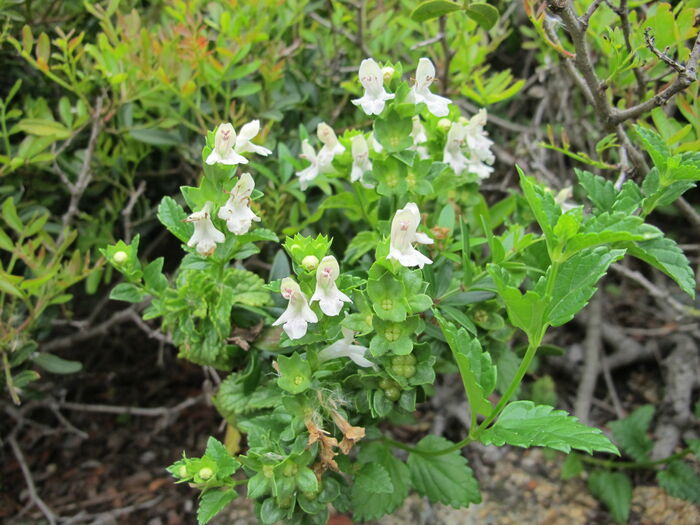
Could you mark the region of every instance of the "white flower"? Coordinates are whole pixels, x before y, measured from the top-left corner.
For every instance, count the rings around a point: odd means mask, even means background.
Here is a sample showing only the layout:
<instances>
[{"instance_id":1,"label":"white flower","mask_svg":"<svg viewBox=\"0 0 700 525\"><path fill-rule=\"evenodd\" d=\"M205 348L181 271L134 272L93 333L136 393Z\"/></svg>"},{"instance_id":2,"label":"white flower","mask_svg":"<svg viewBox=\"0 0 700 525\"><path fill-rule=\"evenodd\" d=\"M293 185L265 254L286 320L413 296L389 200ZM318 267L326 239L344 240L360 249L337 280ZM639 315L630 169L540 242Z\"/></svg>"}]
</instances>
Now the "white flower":
<instances>
[{"instance_id":1,"label":"white flower","mask_svg":"<svg viewBox=\"0 0 700 525\"><path fill-rule=\"evenodd\" d=\"M452 167L455 173L459 175L465 171L469 165L469 161L463 153L462 148L466 141L466 128L459 122L453 122L448 132L445 147L443 153L443 161Z\"/></svg>"},{"instance_id":2,"label":"white flower","mask_svg":"<svg viewBox=\"0 0 700 525\"><path fill-rule=\"evenodd\" d=\"M304 139L301 147L303 152L298 156L310 162L310 164L307 168L295 173L299 178L300 187L304 191L307 187L309 182L315 179L320 172L318 161L319 161L318 157L313 147L309 144L308 139Z\"/></svg>"},{"instance_id":3,"label":"white flower","mask_svg":"<svg viewBox=\"0 0 700 525\"><path fill-rule=\"evenodd\" d=\"M386 92L383 85L384 77L384 73L377 63L373 59L369 58L362 61L359 70L359 79L365 90L363 97L350 101L355 105L361 107L366 114L371 115L379 115L383 110L385 106L385 101L393 99L395 95Z\"/></svg>"},{"instance_id":4,"label":"white flower","mask_svg":"<svg viewBox=\"0 0 700 525\"><path fill-rule=\"evenodd\" d=\"M281 295L289 301L286 311L273 323L273 327L282 324L284 330L290 339L298 339L306 335L308 323L316 323L318 320L317 316L309 306L306 297L301 290L299 286L292 278L286 277L281 281Z\"/></svg>"},{"instance_id":5,"label":"white flower","mask_svg":"<svg viewBox=\"0 0 700 525\"><path fill-rule=\"evenodd\" d=\"M210 212L212 203L208 201L200 211L190 214L184 221L194 223L194 232L187 244L190 247L196 247L197 252L203 255L210 255L214 252L217 243L223 243L225 239L224 234L216 229L212 223L210 217Z\"/></svg>"},{"instance_id":6,"label":"white flower","mask_svg":"<svg viewBox=\"0 0 700 525\"><path fill-rule=\"evenodd\" d=\"M451 102L450 99L436 95L430 92L430 85L435 78L435 67L429 59L425 58L421 58L417 67L415 84L409 94L409 100L417 104L421 103L425 103L430 113L437 117L445 117L449 112L448 106Z\"/></svg>"},{"instance_id":7,"label":"white flower","mask_svg":"<svg viewBox=\"0 0 700 525\"><path fill-rule=\"evenodd\" d=\"M339 314L343 306L343 302L352 302L351 299L337 288L336 281L340 273L338 262L333 256L326 256L321 261L318 266L316 273L316 288L309 302L319 301L319 305L323 313L329 316L335 316Z\"/></svg>"},{"instance_id":8,"label":"white flower","mask_svg":"<svg viewBox=\"0 0 700 525\"><path fill-rule=\"evenodd\" d=\"M416 151L421 159L426 159L430 157L428 150L425 146L421 146L419 145L428 141L426 131L418 115L413 117L411 135L413 139L413 145L409 149Z\"/></svg>"},{"instance_id":9,"label":"white flower","mask_svg":"<svg viewBox=\"0 0 700 525\"><path fill-rule=\"evenodd\" d=\"M333 129L326 123L322 122L318 124L317 131L317 135L320 141L323 145L318 154L318 161L320 173L329 173L333 171L332 162L335 155L341 154L345 151L345 147L340 144Z\"/></svg>"},{"instance_id":10,"label":"white flower","mask_svg":"<svg viewBox=\"0 0 700 525\"><path fill-rule=\"evenodd\" d=\"M369 141L372 148L375 152L380 153L383 151L383 146L379 142L374 135L373 131L372 133L370 133Z\"/></svg>"},{"instance_id":11,"label":"white flower","mask_svg":"<svg viewBox=\"0 0 700 525\"><path fill-rule=\"evenodd\" d=\"M432 260L422 254L413 247L412 243L417 242L423 244L432 244L433 240L425 234L417 231L417 228L420 222L420 214L417 205L411 202L401 209L397 211L392 221L390 243L390 249L387 259L395 259L402 265L406 267L418 266L420 269L426 264L432 264Z\"/></svg>"},{"instance_id":12,"label":"white flower","mask_svg":"<svg viewBox=\"0 0 700 525\"><path fill-rule=\"evenodd\" d=\"M484 129L487 119L486 109L482 109L471 118L465 128L466 132L466 144L472 159L476 158L481 161L490 164L494 162L495 158L490 149L494 142L487 138L487 134Z\"/></svg>"},{"instance_id":13,"label":"white flower","mask_svg":"<svg viewBox=\"0 0 700 525\"><path fill-rule=\"evenodd\" d=\"M248 173L243 173L238 181L230 193L227 203L218 210L218 218L225 220L229 231L237 235L241 235L247 233L252 225L252 221L260 221L260 219L249 207L251 201L250 197L254 189L254 182L252 176Z\"/></svg>"},{"instance_id":14,"label":"white flower","mask_svg":"<svg viewBox=\"0 0 700 525\"><path fill-rule=\"evenodd\" d=\"M215 144L214 148L205 161L208 165L212 165L216 163L230 165L247 164L248 160L234 151L234 146L236 142L236 133L231 123L222 123L217 128L215 135Z\"/></svg>"},{"instance_id":15,"label":"white flower","mask_svg":"<svg viewBox=\"0 0 700 525\"><path fill-rule=\"evenodd\" d=\"M364 173L372 170L372 164L369 158L369 148L366 140L362 134L352 137L351 142L352 157L353 161L351 171L351 183L362 179Z\"/></svg>"},{"instance_id":16,"label":"white flower","mask_svg":"<svg viewBox=\"0 0 700 525\"><path fill-rule=\"evenodd\" d=\"M318 358L322 362L341 357L346 357L350 359L356 364L361 367L372 367L373 363L364 357L367 348L363 346L353 344L354 336L354 332L347 328L341 327L343 338L320 351Z\"/></svg>"},{"instance_id":17,"label":"white flower","mask_svg":"<svg viewBox=\"0 0 700 525\"><path fill-rule=\"evenodd\" d=\"M481 181L489 177L494 170L494 168L485 163L478 159L473 159L473 158L469 160L469 164L467 168L467 172L476 174Z\"/></svg>"},{"instance_id":18,"label":"white flower","mask_svg":"<svg viewBox=\"0 0 700 525\"><path fill-rule=\"evenodd\" d=\"M257 136L260 130L260 125L259 120L254 120L242 126L240 130L235 142L235 153L252 152L266 157L272 153L269 149L255 144L251 142L254 137Z\"/></svg>"}]
</instances>

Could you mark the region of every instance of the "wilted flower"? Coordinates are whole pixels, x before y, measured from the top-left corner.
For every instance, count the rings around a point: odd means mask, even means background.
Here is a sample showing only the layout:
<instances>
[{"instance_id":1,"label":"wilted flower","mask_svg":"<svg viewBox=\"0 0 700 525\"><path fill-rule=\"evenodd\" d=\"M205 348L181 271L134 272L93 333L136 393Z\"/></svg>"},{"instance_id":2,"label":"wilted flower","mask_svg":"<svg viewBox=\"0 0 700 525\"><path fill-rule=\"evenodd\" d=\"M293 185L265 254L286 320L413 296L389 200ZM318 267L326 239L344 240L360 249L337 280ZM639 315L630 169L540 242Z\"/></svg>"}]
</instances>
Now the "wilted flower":
<instances>
[{"instance_id":1,"label":"wilted flower","mask_svg":"<svg viewBox=\"0 0 700 525\"><path fill-rule=\"evenodd\" d=\"M247 164L248 160L233 150L236 143L236 133L231 123L222 123L217 128L215 135L215 144L214 148L207 158L206 163L210 165L217 163L229 165Z\"/></svg>"},{"instance_id":2,"label":"wilted flower","mask_svg":"<svg viewBox=\"0 0 700 525\"><path fill-rule=\"evenodd\" d=\"M259 120L256 119L244 125L240 130L236 139L235 148L235 153L252 152L264 156L271 155L271 150L253 143L250 141L260 132L260 125Z\"/></svg>"},{"instance_id":3,"label":"wilted flower","mask_svg":"<svg viewBox=\"0 0 700 525\"><path fill-rule=\"evenodd\" d=\"M318 320L317 316L309 306L306 297L301 290L299 286L293 279L286 277L281 282L281 296L289 301L286 311L273 323L273 327L282 324L284 330L290 339L298 339L306 335L308 323L316 323Z\"/></svg>"},{"instance_id":4,"label":"wilted flower","mask_svg":"<svg viewBox=\"0 0 700 525\"><path fill-rule=\"evenodd\" d=\"M402 265L406 267L418 266L420 269L426 264L432 264L432 260L422 254L413 247L412 243L417 242L423 244L432 244L433 240L425 234L417 231L417 228L420 222L420 214L416 203L408 203L405 207L397 211L392 221L390 243L390 249L387 259L395 259Z\"/></svg>"},{"instance_id":5,"label":"wilted flower","mask_svg":"<svg viewBox=\"0 0 700 525\"><path fill-rule=\"evenodd\" d=\"M361 107L366 114L371 115L379 115L384 109L386 100L394 99L395 95L386 92L383 85L384 77L384 73L377 63L373 59L369 58L362 61L359 70L359 79L365 90L363 97L352 100L353 104Z\"/></svg>"},{"instance_id":6,"label":"wilted flower","mask_svg":"<svg viewBox=\"0 0 700 525\"><path fill-rule=\"evenodd\" d=\"M350 359L356 364L361 367L372 367L373 363L364 357L367 348L363 346L354 344L354 332L349 328L341 327L343 338L337 341L320 351L318 358L322 362L341 357L346 357Z\"/></svg>"},{"instance_id":7,"label":"wilted flower","mask_svg":"<svg viewBox=\"0 0 700 525\"><path fill-rule=\"evenodd\" d=\"M369 158L369 148L366 140L362 134L352 137L351 142L352 157L353 161L351 171L351 183L362 179L364 172L372 170L372 164Z\"/></svg>"},{"instance_id":8,"label":"wilted flower","mask_svg":"<svg viewBox=\"0 0 700 525\"><path fill-rule=\"evenodd\" d=\"M340 413L333 409L332 414L331 414L335 424L340 429L344 436L339 446L339 448L343 454L347 455L355 444L358 441L365 437L366 432L364 427L356 427L351 425Z\"/></svg>"},{"instance_id":9,"label":"wilted flower","mask_svg":"<svg viewBox=\"0 0 700 525\"><path fill-rule=\"evenodd\" d=\"M247 233L252 225L252 221L260 221L260 218L249 208L251 200L250 197L254 189L254 182L252 176L248 173L243 173L238 181L230 193L227 203L218 210L218 218L225 220L229 231L235 234L240 235Z\"/></svg>"},{"instance_id":10,"label":"wilted flower","mask_svg":"<svg viewBox=\"0 0 700 525\"><path fill-rule=\"evenodd\" d=\"M340 273L338 262L333 256L326 256L321 260L316 271L316 288L309 302L319 301L319 305L324 314L331 316L339 315L344 302L352 302L351 299L337 288L336 281Z\"/></svg>"},{"instance_id":11,"label":"wilted flower","mask_svg":"<svg viewBox=\"0 0 700 525\"><path fill-rule=\"evenodd\" d=\"M194 226L194 232L187 244L190 247L196 247L197 252L203 255L207 256L212 254L216 248L216 244L224 242L225 238L224 234L216 229L211 221L210 214L212 203L208 201L200 211L193 213L186 218L184 222L192 222Z\"/></svg>"},{"instance_id":12,"label":"wilted flower","mask_svg":"<svg viewBox=\"0 0 700 525\"><path fill-rule=\"evenodd\" d=\"M420 58L416 73L415 84L409 94L409 100L415 103L425 103L430 113L437 117L445 117L449 112L448 106L451 102L450 99L434 94L430 92L430 86L435 78L435 67L429 59L425 58Z\"/></svg>"}]
</instances>

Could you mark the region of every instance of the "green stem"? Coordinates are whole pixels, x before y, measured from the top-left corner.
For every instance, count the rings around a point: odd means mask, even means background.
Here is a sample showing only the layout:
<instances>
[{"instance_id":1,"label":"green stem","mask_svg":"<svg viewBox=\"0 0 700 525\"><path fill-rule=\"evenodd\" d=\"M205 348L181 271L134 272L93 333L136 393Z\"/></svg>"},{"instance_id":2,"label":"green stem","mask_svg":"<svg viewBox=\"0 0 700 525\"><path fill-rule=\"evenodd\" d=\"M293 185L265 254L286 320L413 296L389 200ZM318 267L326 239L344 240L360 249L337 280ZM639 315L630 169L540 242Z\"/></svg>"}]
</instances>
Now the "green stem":
<instances>
[{"instance_id":1,"label":"green stem","mask_svg":"<svg viewBox=\"0 0 700 525\"><path fill-rule=\"evenodd\" d=\"M595 458L586 456L579 456L581 460L587 463L613 469L619 468L624 469L642 469L651 468L657 465L665 464L675 460L680 459L692 452L691 448L687 448L679 452L661 459L652 461L651 460L643 461L625 462Z\"/></svg>"},{"instance_id":2,"label":"green stem","mask_svg":"<svg viewBox=\"0 0 700 525\"><path fill-rule=\"evenodd\" d=\"M384 436L382 440L396 448L413 453L430 456L438 456L450 453L459 450L474 440L470 436L453 445L444 449L436 450L427 450L416 447L414 447Z\"/></svg>"}]
</instances>

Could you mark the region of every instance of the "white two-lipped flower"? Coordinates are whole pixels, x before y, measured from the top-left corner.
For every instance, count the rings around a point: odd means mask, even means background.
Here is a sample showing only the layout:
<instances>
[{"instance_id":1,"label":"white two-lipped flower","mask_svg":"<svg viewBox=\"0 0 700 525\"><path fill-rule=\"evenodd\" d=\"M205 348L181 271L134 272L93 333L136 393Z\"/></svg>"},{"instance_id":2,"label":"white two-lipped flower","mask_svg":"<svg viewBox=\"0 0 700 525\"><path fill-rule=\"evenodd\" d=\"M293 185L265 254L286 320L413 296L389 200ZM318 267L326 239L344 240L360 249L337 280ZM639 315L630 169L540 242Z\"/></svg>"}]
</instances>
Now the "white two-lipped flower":
<instances>
[{"instance_id":1,"label":"white two-lipped flower","mask_svg":"<svg viewBox=\"0 0 700 525\"><path fill-rule=\"evenodd\" d=\"M466 158L462 149L466 141L466 128L459 122L453 122L448 132L443 153L443 161L453 169L456 175L462 174L467 168L470 160Z\"/></svg>"},{"instance_id":2,"label":"white two-lipped flower","mask_svg":"<svg viewBox=\"0 0 700 525\"><path fill-rule=\"evenodd\" d=\"M356 364L361 367L372 367L373 363L364 357L367 348L363 346L354 344L354 332L347 328L341 327L343 338L320 351L318 358L322 362L341 357L346 357L350 359Z\"/></svg>"},{"instance_id":3,"label":"white two-lipped flower","mask_svg":"<svg viewBox=\"0 0 700 525\"><path fill-rule=\"evenodd\" d=\"M352 137L351 142L352 159L353 159L351 171L351 182L360 181L363 177L364 173L372 170L372 164L369 158L369 149L368 144L364 136L361 134Z\"/></svg>"},{"instance_id":4,"label":"white two-lipped flower","mask_svg":"<svg viewBox=\"0 0 700 525\"><path fill-rule=\"evenodd\" d=\"M409 267L417 266L422 269L425 264L432 264L432 260L427 257L414 248L412 243L417 242L423 244L432 244L433 240L425 234L417 231L418 226L420 223L420 214L417 205L411 202L407 204L404 208L398 210L392 220L390 242L390 249L387 259L396 259L402 266Z\"/></svg>"},{"instance_id":5,"label":"white two-lipped flower","mask_svg":"<svg viewBox=\"0 0 700 525\"><path fill-rule=\"evenodd\" d=\"M383 85L384 79L384 73L377 63L373 59L369 58L362 61L360 66L358 75L361 83L365 90L364 94L361 98L352 100L353 104L362 108L365 113L369 115L379 115L384 109L386 100L394 99L395 95L386 92Z\"/></svg>"},{"instance_id":6,"label":"white two-lipped flower","mask_svg":"<svg viewBox=\"0 0 700 525\"><path fill-rule=\"evenodd\" d=\"M227 203L218 210L218 218L225 220L229 231L237 235L241 235L247 233L252 225L252 221L260 221L260 219L250 208L251 199L250 198L255 186L252 176L248 173L243 173L230 193Z\"/></svg>"},{"instance_id":7,"label":"white two-lipped flower","mask_svg":"<svg viewBox=\"0 0 700 525\"><path fill-rule=\"evenodd\" d=\"M339 314L343 306L343 302L352 302L348 296L340 291L337 287L336 282L340 274L339 264L334 256L326 256L320 262L317 268L316 275L316 288L309 302L319 301L319 305L322 312L326 315L331 316L335 316Z\"/></svg>"},{"instance_id":8,"label":"white two-lipped flower","mask_svg":"<svg viewBox=\"0 0 700 525\"><path fill-rule=\"evenodd\" d=\"M426 58L421 58L417 66L415 83L409 94L409 100L416 104L425 103L430 113L437 117L445 117L449 112L448 106L451 102L450 99L434 94L430 90L430 84L434 81L436 72L434 66L430 60Z\"/></svg>"},{"instance_id":9,"label":"white two-lipped flower","mask_svg":"<svg viewBox=\"0 0 700 525\"><path fill-rule=\"evenodd\" d=\"M493 171L491 165L496 160L490 149L493 143L488 137L484 127L487 121L487 111L483 108L471 118L466 126L466 143L470 158L469 171L478 175L480 179L487 179Z\"/></svg>"},{"instance_id":10,"label":"white two-lipped flower","mask_svg":"<svg viewBox=\"0 0 700 525\"><path fill-rule=\"evenodd\" d=\"M217 243L223 243L225 239L225 235L216 228L211 221L210 214L212 203L208 201L200 210L189 215L184 221L193 223L194 227L194 232L186 245L190 247L196 247L197 252L202 255L208 256L214 252Z\"/></svg>"},{"instance_id":11,"label":"white two-lipped flower","mask_svg":"<svg viewBox=\"0 0 700 525\"><path fill-rule=\"evenodd\" d=\"M248 164L248 160L240 154L246 152L251 152L266 156L272 152L268 149L250 142L259 132L260 128L260 124L258 120L254 120L244 125L240 130L239 134L237 135L233 126L231 123L223 123L218 126L215 135L215 143L214 148L207 158L205 162L210 165L218 163L228 165Z\"/></svg>"},{"instance_id":12,"label":"white two-lipped flower","mask_svg":"<svg viewBox=\"0 0 700 525\"><path fill-rule=\"evenodd\" d=\"M283 325L283 329L290 339L298 339L302 337L307 333L308 323L316 323L318 320L317 316L309 306L307 299L297 283L291 277L287 277L281 280L281 296L289 301L287 308L283 313L272 325L274 326Z\"/></svg>"},{"instance_id":13,"label":"white two-lipped flower","mask_svg":"<svg viewBox=\"0 0 700 525\"><path fill-rule=\"evenodd\" d=\"M300 186L302 190L306 189L309 182L313 180L320 174L333 172L332 162L335 156L344 152L345 148L338 140L332 128L322 121L317 128L317 135L320 141L323 145L317 154L313 147L310 144L306 138L302 143L302 152L299 156L311 163L308 167L296 173L299 178Z\"/></svg>"},{"instance_id":14,"label":"white two-lipped flower","mask_svg":"<svg viewBox=\"0 0 700 525\"><path fill-rule=\"evenodd\" d=\"M416 151L421 159L425 159L429 158L429 153L427 147L419 145L424 143L428 140L426 131L419 116L415 115L413 118L411 136L413 140L413 146L408 148Z\"/></svg>"}]
</instances>

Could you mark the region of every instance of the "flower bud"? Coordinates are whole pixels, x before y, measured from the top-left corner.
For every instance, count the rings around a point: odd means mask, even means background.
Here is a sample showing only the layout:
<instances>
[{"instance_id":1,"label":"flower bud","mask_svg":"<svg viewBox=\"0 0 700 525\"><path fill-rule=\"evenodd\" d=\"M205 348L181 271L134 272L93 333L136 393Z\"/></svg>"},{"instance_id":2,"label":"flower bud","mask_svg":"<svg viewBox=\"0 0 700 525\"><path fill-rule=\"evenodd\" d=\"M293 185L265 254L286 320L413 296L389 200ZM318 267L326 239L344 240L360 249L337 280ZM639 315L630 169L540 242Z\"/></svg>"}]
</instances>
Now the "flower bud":
<instances>
[{"instance_id":1,"label":"flower bud","mask_svg":"<svg viewBox=\"0 0 700 525\"><path fill-rule=\"evenodd\" d=\"M311 271L315 270L318 266L319 260L315 255L309 255L304 257L302 261L302 265L306 271Z\"/></svg>"},{"instance_id":2,"label":"flower bud","mask_svg":"<svg viewBox=\"0 0 700 525\"><path fill-rule=\"evenodd\" d=\"M127 261L128 257L128 254L124 251L118 251L114 254L113 259L116 263L121 264Z\"/></svg>"},{"instance_id":3,"label":"flower bud","mask_svg":"<svg viewBox=\"0 0 700 525\"><path fill-rule=\"evenodd\" d=\"M458 121L461 125L466 126L468 125L470 121L466 118L462 116L460 116L458 120Z\"/></svg>"},{"instance_id":4,"label":"flower bud","mask_svg":"<svg viewBox=\"0 0 700 525\"><path fill-rule=\"evenodd\" d=\"M205 467L199 470L199 476L201 479L206 481L212 477L214 473L212 469L207 467Z\"/></svg>"},{"instance_id":5,"label":"flower bud","mask_svg":"<svg viewBox=\"0 0 700 525\"><path fill-rule=\"evenodd\" d=\"M438 121L437 126L441 131L446 132L451 128L452 124L452 123L449 119L445 118L442 118Z\"/></svg>"},{"instance_id":6,"label":"flower bud","mask_svg":"<svg viewBox=\"0 0 700 525\"><path fill-rule=\"evenodd\" d=\"M382 74L384 82L388 82L392 77L393 76L395 71L393 67L387 66L381 69Z\"/></svg>"},{"instance_id":7,"label":"flower bud","mask_svg":"<svg viewBox=\"0 0 700 525\"><path fill-rule=\"evenodd\" d=\"M183 478L187 478L188 476L187 469L185 465L181 465L177 471L178 477Z\"/></svg>"}]
</instances>

